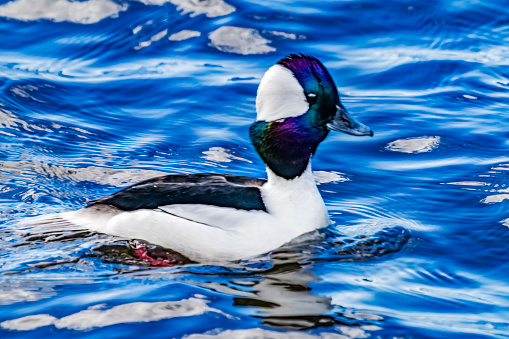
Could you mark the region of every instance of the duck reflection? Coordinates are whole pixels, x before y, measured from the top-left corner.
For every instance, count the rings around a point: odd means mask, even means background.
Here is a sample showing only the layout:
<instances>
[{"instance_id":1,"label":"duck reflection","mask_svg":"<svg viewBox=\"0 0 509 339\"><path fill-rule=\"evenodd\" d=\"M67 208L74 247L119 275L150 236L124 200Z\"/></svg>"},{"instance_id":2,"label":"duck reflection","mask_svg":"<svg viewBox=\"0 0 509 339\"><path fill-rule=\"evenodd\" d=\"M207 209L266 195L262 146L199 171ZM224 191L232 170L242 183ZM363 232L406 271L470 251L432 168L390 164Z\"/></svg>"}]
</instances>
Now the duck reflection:
<instances>
[{"instance_id":1,"label":"duck reflection","mask_svg":"<svg viewBox=\"0 0 509 339\"><path fill-rule=\"evenodd\" d=\"M369 330L378 330L382 318L378 316L360 318L351 315L356 311L333 303L332 298L313 292L313 284L322 280L314 273L322 263L326 264L331 262L368 260L400 251L411 239L410 233L402 227L392 227L368 236L364 235L349 237L320 233L314 233L298 239L272 253L270 259L262 258L257 262L240 262L237 267L229 267L226 272L211 272L209 267L194 278L201 281L192 283L233 296L233 306L243 308L242 312L261 319L262 324L277 328L292 330L301 330L331 326L354 329L364 333ZM202 281L203 276L214 275L213 281ZM219 275L223 278L219 283L217 279ZM252 268L246 272L246 267Z\"/></svg>"},{"instance_id":2,"label":"duck reflection","mask_svg":"<svg viewBox=\"0 0 509 339\"><path fill-rule=\"evenodd\" d=\"M311 284L319 279L309 268L280 262L275 264L276 272L269 273L253 285L251 293L243 296L234 298L234 305L255 308L254 316L260 317L263 324L291 329L305 329L332 325L334 322L332 317L327 314L333 309L331 298L312 293ZM281 269L280 264L286 267Z\"/></svg>"}]
</instances>

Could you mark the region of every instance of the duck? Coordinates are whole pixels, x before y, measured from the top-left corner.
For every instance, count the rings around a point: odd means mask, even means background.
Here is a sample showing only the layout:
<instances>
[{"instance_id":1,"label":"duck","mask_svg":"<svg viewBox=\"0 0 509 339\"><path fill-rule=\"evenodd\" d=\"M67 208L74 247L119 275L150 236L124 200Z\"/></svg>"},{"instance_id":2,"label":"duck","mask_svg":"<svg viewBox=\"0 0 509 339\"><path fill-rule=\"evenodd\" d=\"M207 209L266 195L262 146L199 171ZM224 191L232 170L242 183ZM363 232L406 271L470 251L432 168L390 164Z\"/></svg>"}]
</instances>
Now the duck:
<instances>
[{"instance_id":1,"label":"duck","mask_svg":"<svg viewBox=\"0 0 509 339\"><path fill-rule=\"evenodd\" d=\"M250 126L249 135L254 148L266 166L267 178L263 179L227 174L208 173L194 174L171 174L142 181L110 195L93 200L85 207L77 211L62 213L61 218L92 231L128 239L135 239L170 250L191 261L200 263L234 261L255 257L272 251L302 235L328 226L330 221L327 209L316 184L311 167L311 161L319 145L332 130L356 136L373 136L372 130L355 119L342 104L335 83L324 65L316 58L303 54L290 54L281 59L266 71L257 89L256 104L256 121Z\"/></svg>"}]
</instances>

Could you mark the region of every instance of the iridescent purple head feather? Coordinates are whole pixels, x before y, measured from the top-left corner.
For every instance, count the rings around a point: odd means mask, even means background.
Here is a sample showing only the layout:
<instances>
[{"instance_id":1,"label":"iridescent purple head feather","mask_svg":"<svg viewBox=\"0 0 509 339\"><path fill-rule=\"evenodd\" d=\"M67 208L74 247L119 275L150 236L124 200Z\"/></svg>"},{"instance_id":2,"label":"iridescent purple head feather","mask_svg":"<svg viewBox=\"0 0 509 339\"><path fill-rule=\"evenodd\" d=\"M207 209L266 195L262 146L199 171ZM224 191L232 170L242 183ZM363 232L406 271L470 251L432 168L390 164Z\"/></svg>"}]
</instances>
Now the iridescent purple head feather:
<instances>
[{"instance_id":1,"label":"iridescent purple head feather","mask_svg":"<svg viewBox=\"0 0 509 339\"><path fill-rule=\"evenodd\" d=\"M339 100L339 98L334 81L325 67L318 59L304 54L290 54L276 63L290 70L298 81L304 90L311 91L314 86L314 83L318 83L325 87L333 89L330 94Z\"/></svg>"}]
</instances>

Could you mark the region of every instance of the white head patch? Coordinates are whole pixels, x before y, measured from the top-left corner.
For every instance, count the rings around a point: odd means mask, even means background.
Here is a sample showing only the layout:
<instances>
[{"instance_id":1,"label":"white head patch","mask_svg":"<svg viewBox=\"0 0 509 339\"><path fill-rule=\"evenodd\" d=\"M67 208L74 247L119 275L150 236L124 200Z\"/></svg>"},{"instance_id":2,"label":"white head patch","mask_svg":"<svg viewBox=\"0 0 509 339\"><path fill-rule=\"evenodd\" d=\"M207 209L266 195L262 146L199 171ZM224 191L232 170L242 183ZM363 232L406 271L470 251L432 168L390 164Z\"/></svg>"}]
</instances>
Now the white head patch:
<instances>
[{"instance_id":1,"label":"white head patch","mask_svg":"<svg viewBox=\"0 0 509 339\"><path fill-rule=\"evenodd\" d=\"M268 69L260 83L257 93L256 101L257 121L273 121L285 118L298 116L307 112L309 105L305 97L303 89L290 70L280 65L275 65Z\"/></svg>"}]
</instances>

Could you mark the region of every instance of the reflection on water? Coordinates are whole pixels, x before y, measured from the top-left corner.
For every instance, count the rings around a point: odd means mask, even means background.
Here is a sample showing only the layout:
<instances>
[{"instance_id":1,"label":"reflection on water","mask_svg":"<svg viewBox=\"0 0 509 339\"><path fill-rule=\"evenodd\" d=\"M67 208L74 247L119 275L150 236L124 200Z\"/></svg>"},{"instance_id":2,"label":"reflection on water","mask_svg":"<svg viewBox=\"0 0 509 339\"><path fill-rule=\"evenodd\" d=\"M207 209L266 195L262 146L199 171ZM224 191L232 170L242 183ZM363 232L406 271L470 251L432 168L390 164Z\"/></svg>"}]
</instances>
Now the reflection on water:
<instances>
[{"instance_id":1,"label":"reflection on water","mask_svg":"<svg viewBox=\"0 0 509 339\"><path fill-rule=\"evenodd\" d=\"M188 336L183 337L187 339L203 339L216 338L220 339L235 338L251 338L282 339L286 338L305 339L343 339L366 338L371 335L367 331L377 330L377 327L363 326L362 328L354 329L345 326L337 328L339 333L320 333L316 335L293 331L281 332L260 329L258 328L238 330L214 330L209 333L188 335Z\"/></svg>"},{"instance_id":2,"label":"reflection on water","mask_svg":"<svg viewBox=\"0 0 509 339\"><path fill-rule=\"evenodd\" d=\"M56 22L67 21L83 24L94 24L106 18L116 16L122 11L128 9L126 4L121 5L110 0L93 0L83 1L53 0L16 0L8 2L0 7L0 16L26 21L44 19L49 19Z\"/></svg>"},{"instance_id":3,"label":"reflection on water","mask_svg":"<svg viewBox=\"0 0 509 339\"><path fill-rule=\"evenodd\" d=\"M54 325L57 329L88 330L93 328L109 326L119 324L157 321L165 319L194 316L200 315L206 312L222 312L208 307L206 301L202 298L191 298L183 300L151 303L138 302L125 304L106 309L104 305L94 305L85 310L64 317L59 319L46 314L34 315L2 322L0 326L6 329L22 331L29 330L44 326Z\"/></svg>"},{"instance_id":4,"label":"reflection on water","mask_svg":"<svg viewBox=\"0 0 509 339\"><path fill-rule=\"evenodd\" d=\"M243 161L250 163L252 163L250 160L239 157L232 154L228 153L228 150L222 147L213 147L208 150L203 152L201 152L205 155L201 157L212 162L230 162L234 160L238 160Z\"/></svg>"},{"instance_id":5,"label":"reflection on water","mask_svg":"<svg viewBox=\"0 0 509 339\"><path fill-rule=\"evenodd\" d=\"M179 10L182 10L182 14L190 13L191 17L198 16L196 15L205 14L208 18L213 18L230 14L235 11L235 7L229 4L222 0L208 0L204 1L186 0L139 0L146 4L163 4L166 2L170 2L175 5L176 5Z\"/></svg>"},{"instance_id":6,"label":"reflection on water","mask_svg":"<svg viewBox=\"0 0 509 339\"><path fill-rule=\"evenodd\" d=\"M152 43L160 40L166 36L168 32L168 30L164 30L160 32L151 37L149 40L140 42L137 46L134 47L135 50L137 50L150 46Z\"/></svg>"},{"instance_id":7,"label":"reflection on water","mask_svg":"<svg viewBox=\"0 0 509 339\"><path fill-rule=\"evenodd\" d=\"M402 139L390 142L385 148L385 149L396 152L407 153L418 153L429 152L438 147L440 141L440 137L436 136L432 137L418 137L414 138Z\"/></svg>"},{"instance_id":8,"label":"reflection on water","mask_svg":"<svg viewBox=\"0 0 509 339\"><path fill-rule=\"evenodd\" d=\"M254 54L263 54L277 50L269 45L268 45L271 41L264 38L255 29L229 26L223 26L210 33L209 32L210 45L223 52L234 53L245 55Z\"/></svg>"},{"instance_id":9,"label":"reflection on water","mask_svg":"<svg viewBox=\"0 0 509 339\"><path fill-rule=\"evenodd\" d=\"M38 314L36 315L32 315L16 319L5 321L0 323L0 327L4 329L10 330L23 331L27 331L54 324L57 318L47 314Z\"/></svg>"},{"instance_id":10,"label":"reflection on water","mask_svg":"<svg viewBox=\"0 0 509 339\"><path fill-rule=\"evenodd\" d=\"M54 165L42 162L19 161L19 162L9 161L0 162L0 169L3 174L7 176L18 174L29 175L33 176L38 175L50 178L63 179L75 182L89 182L117 187L123 187L134 184L140 181L167 174L163 172L151 170L129 169L116 169L93 166L82 168L72 168ZM3 175L0 172L0 177Z\"/></svg>"},{"instance_id":11,"label":"reflection on water","mask_svg":"<svg viewBox=\"0 0 509 339\"><path fill-rule=\"evenodd\" d=\"M0 297L0 305L9 305L14 303L23 302L30 302L52 297L57 294L52 288L46 287L36 287L29 283L17 281L13 281L8 281L4 282L1 286Z\"/></svg>"},{"instance_id":12,"label":"reflection on water","mask_svg":"<svg viewBox=\"0 0 509 339\"><path fill-rule=\"evenodd\" d=\"M128 10L128 3L120 4L110 0L92 0L80 1L58 0L14 0L0 6L0 16L27 21L45 19L52 20L56 22L67 21L82 24L93 24L109 17L116 17L122 12ZM235 11L235 8L221 0L196 1L192 0L135 0L148 5L163 5L168 2L176 5L178 10L182 11L182 14L190 14L191 17L203 14L211 18L227 15Z\"/></svg>"},{"instance_id":13,"label":"reflection on water","mask_svg":"<svg viewBox=\"0 0 509 339\"><path fill-rule=\"evenodd\" d=\"M509 330L508 272L509 268L509 171L507 110L509 31L506 5L499 1L378 1L109 0L0 0L0 96L0 325L0 337L113 338L118 336L180 338L240 337L283 338L506 338ZM250 142L248 130L255 117L255 91L264 71L285 54L299 52L318 56L330 70L346 108L375 131L375 137L367 139L332 133L320 146L313 159L314 175L334 223L328 228L271 253L245 261L202 266L194 264L157 268L136 257L127 240L56 225L18 226L31 217L79 209L93 199L144 179L168 173L219 172L265 178L265 169Z\"/></svg>"},{"instance_id":14,"label":"reflection on water","mask_svg":"<svg viewBox=\"0 0 509 339\"><path fill-rule=\"evenodd\" d=\"M182 30L182 31L172 34L168 37L169 40L174 41L181 41L189 39L194 37L198 37L202 35L201 34L199 31L187 30Z\"/></svg>"},{"instance_id":15,"label":"reflection on water","mask_svg":"<svg viewBox=\"0 0 509 339\"><path fill-rule=\"evenodd\" d=\"M485 173L478 174L478 178L485 178L484 181L472 181L450 182L446 184L460 186L462 189L477 192L483 192L488 194L479 201L485 204L491 204L500 203L509 198L509 181L505 177L505 171L509 170L509 164L497 164Z\"/></svg>"}]
</instances>

